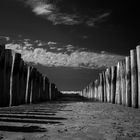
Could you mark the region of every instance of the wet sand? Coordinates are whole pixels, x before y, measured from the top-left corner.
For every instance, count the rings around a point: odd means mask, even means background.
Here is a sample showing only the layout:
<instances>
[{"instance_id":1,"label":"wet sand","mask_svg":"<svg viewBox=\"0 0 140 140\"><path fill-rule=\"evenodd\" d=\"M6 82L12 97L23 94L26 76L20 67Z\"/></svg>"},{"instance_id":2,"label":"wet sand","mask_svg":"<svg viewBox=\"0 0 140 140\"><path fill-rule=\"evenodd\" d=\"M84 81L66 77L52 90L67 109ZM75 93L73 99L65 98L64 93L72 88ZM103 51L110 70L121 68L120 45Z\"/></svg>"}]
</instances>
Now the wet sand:
<instances>
[{"instance_id":1,"label":"wet sand","mask_svg":"<svg viewBox=\"0 0 140 140\"><path fill-rule=\"evenodd\" d=\"M126 107L119 105L115 105L107 103L102 103L86 101L78 97L71 96L67 97L64 97L60 100L55 102L51 102L39 104L29 105L22 105L17 107L5 108L0 108L0 139L7 140L66 140L140 140L140 109L135 109Z\"/></svg>"}]
</instances>

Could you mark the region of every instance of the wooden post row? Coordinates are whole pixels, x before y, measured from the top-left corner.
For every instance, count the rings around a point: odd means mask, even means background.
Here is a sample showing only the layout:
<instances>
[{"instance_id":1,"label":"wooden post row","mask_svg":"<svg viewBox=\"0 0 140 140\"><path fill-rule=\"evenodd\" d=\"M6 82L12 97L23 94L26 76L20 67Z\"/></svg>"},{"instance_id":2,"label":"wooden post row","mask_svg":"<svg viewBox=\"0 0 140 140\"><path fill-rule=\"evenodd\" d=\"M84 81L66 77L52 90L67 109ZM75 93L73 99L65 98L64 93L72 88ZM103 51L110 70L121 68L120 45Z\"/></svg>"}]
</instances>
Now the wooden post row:
<instances>
[{"instance_id":1,"label":"wooden post row","mask_svg":"<svg viewBox=\"0 0 140 140\"><path fill-rule=\"evenodd\" d=\"M119 62L118 62L117 66L112 66L111 68L107 68L106 71L99 74L99 78L98 79L94 81L94 85L92 88L91 84L84 89L82 93L84 93L81 95L91 98L95 98L93 99L98 100L104 102L108 102L125 105L126 106L131 107L131 106L135 108L140 107L140 45L138 46L137 46L135 50L130 50L130 56L125 57L125 59Z\"/></svg>"},{"instance_id":2,"label":"wooden post row","mask_svg":"<svg viewBox=\"0 0 140 140\"><path fill-rule=\"evenodd\" d=\"M126 106L131 107L131 76L130 63L130 56L126 56L128 57L125 57L125 65L126 63L125 67L126 66L125 70L126 70L125 76L126 84Z\"/></svg>"},{"instance_id":3,"label":"wooden post row","mask_svg":"<svg viewBox=\"0 0 140 140\"><path fill-rule=\"evenodd\" d=\"M57 94L60 94L55 86L53 86L54 84L53 83L50 91L49 88L49 81L46 76L44 79L42 75L42 74L36 70L36 69L31 66L29 66L26 64L24 62L21 58L21 54L15 53L14 51L7 49L6 50L4 44L2 47L0 44L0 78L1 76L0 85L0 107L5 106L9 106L18 105L26 103L32 103L44 101L48 100L50 98L51 101L51 96L54 98L52 99L56 99ZM53 95L52 95L51 94L53 90Z\"/></svg>"},{"instance_id":4,"label":"wooden post row","mask_svg":"<svg viewBox=\"0 0 140 140\"><path fill-rule=\"evenodd\" d=\"M137 68L137 60L136 51L134 50L130 50L130 54L131 64L131 97L132 107L136 108L137 106L138 108L138 83Z\"/></svg>"},{"instance_id":5,"label":"wooden post row","mask_svg":"<svg viewBox=\"0 0 140 140\"><path fill-rule=\"evenodd\" d=\"M117 68L116 66L112 66L111 69L111 103L115 104L113 103L115 103L115 99L116 87L116 78L117 72L116 74L117 70L116 72Z\"/></svg>"},{"instance_id":6,"label":"wooden post row","mask_svg":"<svg viewBox=\"0 0 140 140\"><path fill-rule=\"evenodd\" d=\"M106 81L106 88L107 98L107 102L111 102L111 69L109 68L107 68L105 73Z\"/></svg>"},{"instance_id":7,"label":"wooden post row","mask_svg":"<svg viewBox=\"0 0 140 140\"><path fill-rule=\"evenodd\" d=\"M137 57L137 67L138 81L138 105L140 108L140 45L136 47L136 49L137 55L136 53Z\"/></svg>"},{"instance_id":8,"label":"wooden post row","mask_svg":"<svg viewBox=\"0 0 140 140\"><path fill-rule=\"evenodd\" d=\"M120 87L121 85L121 99L122 105L126 105L126 90L125 92L126 88L125 85L126 87L125 73L125 62L123 59L120 63L120 73L121 83Z\"/></svg>"}]
</instances>

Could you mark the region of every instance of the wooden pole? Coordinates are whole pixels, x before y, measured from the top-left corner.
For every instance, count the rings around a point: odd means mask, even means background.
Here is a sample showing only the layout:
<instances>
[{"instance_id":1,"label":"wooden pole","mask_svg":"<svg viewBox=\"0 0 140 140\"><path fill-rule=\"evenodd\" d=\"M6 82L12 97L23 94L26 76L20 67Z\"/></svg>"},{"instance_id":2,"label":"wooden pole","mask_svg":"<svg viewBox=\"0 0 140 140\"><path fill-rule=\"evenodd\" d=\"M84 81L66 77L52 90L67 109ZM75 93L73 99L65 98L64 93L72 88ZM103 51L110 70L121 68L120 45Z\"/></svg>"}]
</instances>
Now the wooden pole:
<instances>
[{"instance_id":1,"label":"wooden pole","mask_svg":"<svg viewBox=\"0 0 140 140\"><path fill-rule=\"evenodd\" d=\"M98 82L98 99L100 102L101 90L100 79L100 75L99 73Z\"/></svg>"},{"instance_id":2,"label":"wooden pole","mask_svg":"<svg viewBox=\"0 0 140 140\"><path fill-rule=\"evenodd\" d=\"M92 95L92 99L94 99L94 93L95 95L94 90L94 82L92 82L92 90L91 88Z\"/></svg>"},{"instance_id":3,"label":"wooden pole","mask_svg":"<svg viewBox=\"0 0 140 140\"><path fill-rule=\"evenodd\" d=\"M125 67L126 71L125 74L126 88L126 106L130 107L131 105L131 76L130 63L130 57L128 56L126 57L125 58L125 65L126 63Z\"/></svg>"},{"instance_id":4,"label":"wooden pole","mask_svg":"<svg viewBox=\"0 0 140 140\"><path fill-rule=\"evenodd\" d=\"M116 85L116 74L117 76L116 70L116 66L112 66L111 69L111 103L115 103L115 99Z\"/></svg>"},{"instance_id":5,"label":"wooden pole","mask_svg":"<svg viewBox=\"0 0 140 140\"><path fill-rule=\"evenodd\" d=\"M138 78L138 105L140 108L140 45L136 47L137 55L137 64Z\"/></svg>"},{"instance_id":6,"label":"wooden pole","mask_svg":"<svg viewBox=\"0 0 140 140\"><path fill-rule=\"evenodd\" d=\"M131 95L132 99L132 107L136 108L137 106L138 108L138 84L137 69L137 62L136 57L137 59L136 55L136 51L134 50L130 50L131 65L131 87L132 97Z\"/></svg>"},{"instance_id":7,"label":"wooden pole","mask_svg":"<svg viewBox=\"0 0 140 140\"><path fill-rule=\"evenodd\" d=\"M31 85L30 98L30 105L32 103L32 99L33 89L33 80L31 80Z\"/></svg>"},{"instance_id":8,"label":"wooden pole","mask_svg":"<svg viewBox=\"0 0 140 140\"><path fill-rule=\"evenodd\" d=\"M26 105L28 102L28 98L29 94L28 96L29 91L28 93L29 83L30 71L30 66L27 66L27 76L26 80L27 78L26 84L26 88L25 101Z\"/></svg>"},{"instance_id":9,"label":"wooden pole","mask_svg":"<svg viewBox=\"0 0 140 140\"><path fill-rule=\"evenodd\" d=\"M103 82L103 77L102 73L99 74L100 78L100 101L102 101L103 103L104 99L104 95Z\"/></svg>"},{"instance_id":10,"label":"wooden pole","mask_svg":"<svg viewBox=\"0 0 140 140\"><path fill-rule=\"evenodd\" d=\"M107 96L106 83L106 76L104 71L103 74L103 80L104 92L104 102L107 102Z\"/></svg>"},{"instance_id":11,"label":"wooden pole","mask_svg":"<svg viewBox=\"0 0 140 140\"><path fill-rule=\"evenodd\" d=\"M116 85L116 89L115 102L117 104L121 104L121 84L120 71L120 62L118 62L117 67L117 72Z\"/></svg>"},{"instance_id":12,"label":"wooden pole","mask_svg":"<svg viewBox=\"0 0 140 140\"><path fill-rule=\"evenodd\" d=\"M4 64L4 69L3 73L4 71L2 78L1 76L1 81L3 77L4 78L3 85L3 90L4 88L3 93L0 93L1 94L3 94L2 103L3 101L3 106L9 106L9 101L10 95L9 97L10 87L10 79L11 71L10 73L11 69L12 60L11 51L11 50L5 50L4 53L5 57L4 61L5 59Z\"/></svg>"},{"instance_id":13,"label":"wooden pole","mask_svg":"<svg viewBox=\"0 0 140 140\"><path fill-rule=\"evenodd\" d=\"M0 79L1 77L0 82L0 107L4 106L4 102L3 104L4 100L3 97L4 99L4 97L3 93L4 95L4 70L5 58L4 51L1 51L2 48L0 48Z\"/></svg>"},{"instance_id":14,"label":"wooden pole","mask_svg":"<svg viewBox=\"0 0 140 140\"><path fill-rule=\"evenodd\" d=\"M97 79L97 100L100 101L100 97L99 99L100 95L100 91L99 84L99 79Z\"/></svg>"},{"instance_id":15,"label":"wooden pole","mask_svg":"<svg viewBox=\"0 0 140 140\"><path fill-rule=\"evenodd\" d=\"M106 86L107 98L107 102L111 102L111 69L109 68L107 68L105 73L106 75Z\"/></svg>"},{"instance_id":16,"label":"wooden pole","mask_svg":"<svg viewBox=\"0 0 140 140\"><path fill-rule=\"evenodd\" d=\"M99 100L98 99L98 91L97 80L95 80L94 84L95 82L94 86L95 84L95 90L94 88L95 94L95 101Z\"/></svg>"},{"instance_id":17,"label":"wooden pole","mask_svg":"<svg viewBox=\"0 0 140 140\"><path fill-rule=\"evenodd\" d=\"M50 81L49 86L49 100L53 99L52 98L52 90L51 85L52 85Z\"/></svg>"},{"instance_id":18,"label":"wooden pole","mask_svg":"<svg viewBox=\"0 0 140 140\"><path fill-rule=\"evenodd\" d=\"M126 93L125 89L126 91L126 86L125 73L125 61L121 61L120 65L121 64L120 70L121 80L121 95L122 99L120 100L122 100L122 104L125 105L126 105L126 99L125 101L126 97Z\"/></svg>"},{"instance_id":19,"label":"wooden pole","mask_svg":"<svg viewBox=\"0 0 140 140\"><path fill-rule=\"evenodd\" d=\"M13 91L12 93L13 89L13 73L14 67L15 57L15 53L16 52L12 51L12 65L11 70L10 83L10 95L9 106L12 106L12 101L13 99L12 100L13 96Z\"/></svg>"},{"instance_id":20,"label":"wooden pole","mask_svg":"<svg viewBox=\"0 0 140 140\"><path fill-rule=\"evenodd\" d=\"M49 80L46 76L46 99L49 100Z\"/></svg>"}]
</instances>

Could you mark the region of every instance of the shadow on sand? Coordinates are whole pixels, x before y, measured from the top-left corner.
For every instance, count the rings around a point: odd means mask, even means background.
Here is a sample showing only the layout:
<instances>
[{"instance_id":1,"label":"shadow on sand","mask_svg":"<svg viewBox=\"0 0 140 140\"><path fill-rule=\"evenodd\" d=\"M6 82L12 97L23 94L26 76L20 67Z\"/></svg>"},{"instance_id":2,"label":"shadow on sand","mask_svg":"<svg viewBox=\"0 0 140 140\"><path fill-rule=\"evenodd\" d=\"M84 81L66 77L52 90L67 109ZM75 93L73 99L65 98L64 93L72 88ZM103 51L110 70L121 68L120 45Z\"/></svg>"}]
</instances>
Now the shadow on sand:
<instances>
[{"instance_id":1,"label":"shadow on sand","mask_svg":"<svg viewBox=\"0 0 140 140\"><path fill-rule=\"evenodd\" d=\"M4 131L13 132L25 132L29 133L34 132L44 132L48 131L44 128L43 128L36 126L7 126L3 125L5 126L0 126L0 131Z\"/></svg>"},{"instance_id":2,"label":"shadow on sand","mask_svg":"<svg viewBox=\"0 0 140 140\"><path fill-rule=\"evenodd\" d=\"M15 124L21 123L23 124L27 123L31 125L32 124L41 124L52 124L52 125L56 124L63 125L63 121L67 120L67 118L57 117L55 116L57 112L62 111L64 110L64 108L69 104L67 103L81 102L85 102L89 101L88 99L83 97L78 94L62 94L56 101L52 101L44 103L38 104L23 105L19 106L12 107L0 108L0 122L6 122L6 124L4 125L0 125L0 131L17 132L43 132L48 131L44 128L41 128L37 126L19 126ZM15 123L14 124L13 126L9 125L9 122ZM71 110L65 110L66 111L73 111Z\"/></svg>"}]
</instances>

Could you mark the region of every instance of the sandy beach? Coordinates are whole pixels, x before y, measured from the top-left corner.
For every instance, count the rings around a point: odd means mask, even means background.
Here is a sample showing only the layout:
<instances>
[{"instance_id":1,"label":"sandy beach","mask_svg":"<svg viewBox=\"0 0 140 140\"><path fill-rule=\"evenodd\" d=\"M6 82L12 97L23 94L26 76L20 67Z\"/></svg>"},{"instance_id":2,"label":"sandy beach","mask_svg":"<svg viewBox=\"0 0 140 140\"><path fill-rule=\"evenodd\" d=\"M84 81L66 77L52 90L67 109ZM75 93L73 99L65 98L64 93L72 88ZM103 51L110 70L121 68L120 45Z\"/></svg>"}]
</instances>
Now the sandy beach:
<instances>
[{"instance_id":1,"label":"sandy beach","mask_svg":"<svg viewBox=\"0 0 140 140\"><path fill-rule=\"evenodd\" d=\"M15 107L7 108L0 108L0 139L7 140L39 140L37 139L44 140L140 140L140 109L136 109L125 107L120 105L116 105L107 103L102 103L87 101L77 100L73 101L65 98L65 100L58 101L39 104L29 105L23 105Z\"/></svg>"}]
</instances>

